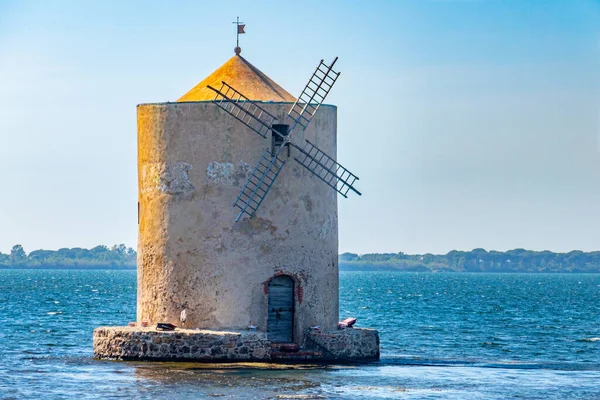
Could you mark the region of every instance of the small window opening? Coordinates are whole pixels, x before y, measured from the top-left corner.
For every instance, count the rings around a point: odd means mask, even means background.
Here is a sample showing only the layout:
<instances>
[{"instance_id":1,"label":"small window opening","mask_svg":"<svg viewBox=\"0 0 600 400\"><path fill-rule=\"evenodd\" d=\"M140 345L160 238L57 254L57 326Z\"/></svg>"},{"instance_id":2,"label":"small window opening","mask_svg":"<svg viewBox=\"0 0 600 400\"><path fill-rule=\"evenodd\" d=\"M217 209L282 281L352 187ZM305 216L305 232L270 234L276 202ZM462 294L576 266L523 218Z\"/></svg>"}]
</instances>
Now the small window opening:
<instances>
[{"instance_id":1,"label":"small window opening","mask_svg":"<svg viewBox=\"0 0 600 400\"><path fill-rule=\"evenodd\" d=\"M271 149L271 153L273 157L277 150L284 142L284 138L281 136L287 136L289 133L289 125L285 124L273 124L272 127L274 131L280 133L280 135L274 132L271 133L272 138ZM290 151L289 144L286 144L288 154L288 158L290 155Z\"/></svg>"}]
</instances>

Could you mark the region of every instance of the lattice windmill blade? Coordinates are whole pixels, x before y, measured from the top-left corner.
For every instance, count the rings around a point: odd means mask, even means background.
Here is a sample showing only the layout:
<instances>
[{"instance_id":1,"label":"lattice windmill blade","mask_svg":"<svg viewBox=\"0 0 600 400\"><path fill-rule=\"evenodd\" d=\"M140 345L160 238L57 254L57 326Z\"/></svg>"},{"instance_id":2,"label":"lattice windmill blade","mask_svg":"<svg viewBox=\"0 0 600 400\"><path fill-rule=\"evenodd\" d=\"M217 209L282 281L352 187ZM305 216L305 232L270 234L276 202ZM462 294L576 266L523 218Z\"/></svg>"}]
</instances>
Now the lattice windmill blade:
<instances>
[{"instance_id":1,"label":"lattice windmill blade","mask_svg":"<svg viewBox=\"0 0 600 400\"><path fill-rule=\"evenodd\" d=\"M207 87L216 93L216 95L212 102L231 115L240 121L252 130L264 138L266 138L267 133L272 130L272 126L277 120L277 118L261 107L255 102L250 100L241 93L223 81L220 89L216 89L209 85Z\"/></svg>"},{"instance_id":2,"label":"lattice windmill blade","mask_svg":"<svg viewBox=\"0 0 600 400\"><path fill-rule=\"evenodd\" d=\"M329 186L346 198L348 193L351 190L360 196L361 194L353 185L359 178L309 141L307 139L305 145L301 147L293 143L289 143L301 153L295 160Z\"/></svg>"},{"instance_id":3,"label":"lattice windmill blade","mask_svg":"<svg viewBox=\"0 0 600 400\"><path fill-rule=\"evenodd\" d=\"M333 67L339 57L336 57L330 65L326 65L322 59L312 76L293 106L287 114L294 121L290 129L290 133L298 124L305 130L316 112L325 99L327 95L341 73L333 71Z\"/></svg>"},{"instance_id":4,"label":"lattice windmill blade","mask_svg":"<svg viewBox=\"0 0 600 400\"><path fill-rule=\"evenodd\" d=\"M241 210L240 211L235 221L238 222L241 217L245 214L252 218L262 203L278 175L285 164L285 160L279 158L279 153L284 146L280 146L275 154L272 156L270 149L266 149L241 191L233 205Z\"/></svg>"}]
</instances>

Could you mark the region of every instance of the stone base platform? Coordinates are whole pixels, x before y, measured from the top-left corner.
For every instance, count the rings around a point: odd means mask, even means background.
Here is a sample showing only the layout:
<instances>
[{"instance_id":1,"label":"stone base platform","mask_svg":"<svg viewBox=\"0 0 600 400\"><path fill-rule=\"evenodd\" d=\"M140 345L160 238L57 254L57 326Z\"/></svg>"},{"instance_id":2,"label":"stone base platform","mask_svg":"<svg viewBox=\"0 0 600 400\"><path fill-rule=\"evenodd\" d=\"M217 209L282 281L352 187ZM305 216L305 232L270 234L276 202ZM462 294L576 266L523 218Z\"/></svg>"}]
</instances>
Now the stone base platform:
<instances>
[{"instance_id":1,"label":"stone base platform","mask_svg":"<svg viewBox=\"0 0 600 400\"><path fill-rule=\"evenodd\" d=\"M329 361L343 362L376 361L380 359L380 341L379 334L377 330L361 328L347 328L347 329L332 331L311 331L307 333L304 347L308 350L322 351L323 355L323 359Z\"/></svg>"},{"instance_id":2,"label":"stone base platform","mask_svg":"<svg viewBox=\"0 0 600 400\"><path fill-rule=\"evenodd\" d=\"M94 330L94 357L105 359L173 361L175 360L190 361L266 361L271 359L271 347L265 333L253 331L222 331L187 329L177 329L173 331L159 331L154 328L128 327L99 327Z\"/></svg>"},{"instance_id":3,"label":"stone base platform","mask_svg":"<svg viewBox=\"0 0 600 400\"><path fill-rule=\"evenodd\" d=\"M173 331L158 331L153 328L127 327L99 327L94 330L94 357L102 359L164 361L229 362L251 361L256 362L290 362L295 363L318 362L356 362L375 361L379 359L379 336L376 330L351 328L331 332L313 331L308 332L304 341L304 346L286 351L274 345L268 340L265 332L249 331L226 331L187 329L177 329Z\"/></svg>"}]
</instances>

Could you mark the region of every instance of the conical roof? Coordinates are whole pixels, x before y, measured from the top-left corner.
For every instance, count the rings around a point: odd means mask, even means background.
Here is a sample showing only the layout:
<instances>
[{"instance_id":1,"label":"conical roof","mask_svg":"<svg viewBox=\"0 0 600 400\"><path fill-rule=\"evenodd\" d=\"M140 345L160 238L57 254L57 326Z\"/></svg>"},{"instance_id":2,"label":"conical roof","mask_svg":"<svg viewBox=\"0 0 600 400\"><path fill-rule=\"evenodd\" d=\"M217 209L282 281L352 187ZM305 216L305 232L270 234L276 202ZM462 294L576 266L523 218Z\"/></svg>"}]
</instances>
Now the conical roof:
<instances>
[{"instance_id":1,"label":"conical roof","mask_svg":"<svg viewBox=\"0 0 600 400\"><path fill-rule=\"evenodd\" d=\"M178 102L197 101L207 101L215 98L215 93L205 86L210 85L219 90L222 81L226 82L251 100L262 101L289 102L295 102L296 99L289 93L241 56L235 55L219 68L176 101Z\"/></svg>"}]
</instances>

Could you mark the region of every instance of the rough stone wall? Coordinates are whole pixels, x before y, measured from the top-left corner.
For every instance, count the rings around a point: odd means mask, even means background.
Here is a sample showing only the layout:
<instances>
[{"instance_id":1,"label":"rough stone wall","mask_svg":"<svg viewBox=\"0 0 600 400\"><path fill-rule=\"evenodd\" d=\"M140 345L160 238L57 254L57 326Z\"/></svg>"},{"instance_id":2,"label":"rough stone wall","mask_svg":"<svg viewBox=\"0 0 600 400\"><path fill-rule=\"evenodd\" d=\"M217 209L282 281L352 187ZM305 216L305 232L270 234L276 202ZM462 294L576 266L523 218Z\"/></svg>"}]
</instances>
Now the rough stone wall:
<instances>
[{"instance_id":1,"label":"rough stone wall","mask_svg":"<svg viewBox=\"0 0 600 400\"><path fill-rule=\"evenodd\" d=\"M295 318L294 341L301 341L303 331L312 325L319 325L324 329L335 329L338 319L338 268L337 193L293 160L295 149L254 219L233 223L238 211L232 206L247 176L271 142L270 138L263 139L210 102L152 104L138 105L138 171L140 220L138 247L138 321L178 323L180 312L186 307L189 327L220 329L243 329L253 321L261 332L267 330L267 281L277 274L289 274L295 281ZM336 156L336 107L323 105L305 132L296 131L297 139L307 138L332 156ZM283 121L291 103L263 103L264 107Z\"/></svg>"},{"instance_id":2,"label":"rough stone wall","mask_svg":"<svg viewBox=\"0 0 600 400\"><path fill-rule=\"evenodd\" d=\"M123 327L99 327L94 330L94 354L96 358L129 360L161 360L216 361L260 361L271 360L271 348L265 334L260 332L225 332L186 330L179 329L175 332L161 332L150 328L146 329Z\"/></svg>"},{"instance_id":3,"label":"rough stone wall","mask_svg":"<svg viewBox=\"0 0 600 400\"><path fill-rule=\"evenodd\" d=\"M350 329L331 331L312 331L307 335L304 348L296 352L282 353L273 349L264 332L241 331L237 332L204 330L178 329L174 331L158 331L153 328L119 327L100 327L94 330L94 357L102 359L138 360L158 361L162 360L214 362L223 361L322 362L334 362L339 363L350 362L373 361L379 360L379 336L377 331L370 329Z\"/></svg>"},{"instance_id":4,"label":"rough stone wall","mask_svg":"<svg viewBox=\"0 0 600 400\"><path fill-rule=\"evenodd\" d=\"M307 334L306 341L306 348L312 350L323 352L324 360L349 361L372 361L379 360L380 356L380 341L378 331L372 329L356 328L348 328L343 330L331 331L311 331Z\"/></svg>"}]
</instances>

